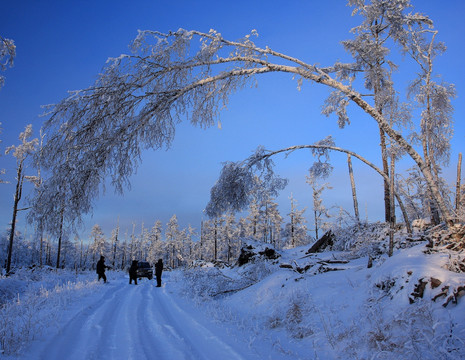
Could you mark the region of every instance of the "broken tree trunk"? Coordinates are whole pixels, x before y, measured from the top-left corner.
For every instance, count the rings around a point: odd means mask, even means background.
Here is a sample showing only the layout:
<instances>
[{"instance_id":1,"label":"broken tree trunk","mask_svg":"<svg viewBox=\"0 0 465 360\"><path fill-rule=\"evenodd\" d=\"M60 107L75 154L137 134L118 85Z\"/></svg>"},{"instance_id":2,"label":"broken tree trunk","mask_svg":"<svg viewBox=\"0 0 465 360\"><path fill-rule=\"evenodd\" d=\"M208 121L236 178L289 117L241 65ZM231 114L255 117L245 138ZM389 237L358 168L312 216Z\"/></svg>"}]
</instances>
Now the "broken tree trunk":
<instances>
[{"instance_id":1,"label":"broken tree trunk","mask_svg":"<svg viewBox=\"0 0 465 360\"><path fill-rule=\"evenodd\" d=\"M319 251L325 247L329 245L330 247L333 243L333 240L335 236L332 232L333 231L329 230L306 252L307 254L312 253L318 252Z\"/></svg>"},{"instance_id":2,"label":"broken tree trunk","mask_svg":"<svg viewBox=\"0 0 465 360\"><path fill-rule=\"evenodd\" d=\"M360 223L359 211L358 206L358 201L356 191L355 182L353 172L351 159L351 155L347 153L347 158L349 173L352 191L353 202L354 208L354 212L357 223Z\"/></svg>"}]
</instances>

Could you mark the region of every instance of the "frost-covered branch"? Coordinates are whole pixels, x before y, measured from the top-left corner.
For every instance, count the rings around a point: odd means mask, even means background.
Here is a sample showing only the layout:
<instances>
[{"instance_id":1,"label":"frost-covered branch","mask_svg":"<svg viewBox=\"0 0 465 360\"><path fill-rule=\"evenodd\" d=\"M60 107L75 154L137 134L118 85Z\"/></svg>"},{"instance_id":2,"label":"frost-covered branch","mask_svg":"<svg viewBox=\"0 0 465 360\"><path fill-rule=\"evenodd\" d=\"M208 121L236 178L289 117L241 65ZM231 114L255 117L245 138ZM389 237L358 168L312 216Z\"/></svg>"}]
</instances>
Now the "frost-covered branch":
<instances>
[{"instance_id":1,"label":"frost-covered branch","mask_svg":"<svg viewBox=\"0 0 465 360\"><path fill-rule=\"evenodd\" d=\"M250 157L241 162L229 162L225 163L216 184L211 188L210 200L206 207L206 212L208 216L213 217L219 216L229 211L243 211L249 204L253 197L256 184L256 177L264 178L267 189L273 191L275 195L287 185L287 181L280 178L275 175L272 168L274 164L271 159L275 155L283 153L287 155L297 150L306 149L310 149L312 153L318 160L312 166L312 174L318 177L326 177L332 168L328 162L330 151L341 152L352 156L358 159L370 167L383 177L386 181L390 178L378 167L355 152L335 146L332 138L328 137L312 145L301 145L293 146L274 151L267 151L263 147L259 147ZM403 206L400 196L396 192L395 196L399 203ZM320 161L323 156L324 161Z\"/></svg>"},{"instance_id":2,"label":"frost-covered branch","mask_svg":"<svg viewBox=\"0 0 465 360\"><path fill-rule=\"evenodd\" d=\"M5 71L8 66L13 66L13 62L16 55L16 48L13 40L4 38L0 35L0 70ZM0 75L0 89L4 85L4 81L5 81L4 77Z\"/></svg>"},{"instance_id":3,"label":"frost-covered branch","mask_svg":"<svg viewBox=\"0 0 465 360\"><path fill-rule=\"evenodd\" d=\"M83 90L75 91L57 105L49 107L49 117L44 127L47 137L47 142L40 152L41 164L52 176L44 182L44 188L50 196L64 191L65 203L70 210L66 217L71 220L92 209L92 201L99 196L104 179L111 178L113 187L119 192L129 185L129 178L137 168L143 150L169 148L175 134L175 127L180 121L189 120L192 124L202 127L212 126L218 118L221 110L227 106L230 95L255 81L256 76L272 72L290 73L299 85L306 80L324 85L335 91L337 95L332 101L332 105L339 116L341 125L347 123L346 105L354 103L378 123L379 127L408 154L420 168L445 218L451 218L449 211L442 198L430 170L424 160L401 134L393 129L376 104L370 104L364 95L353 88L351 76L358 72L366 70L356 64L337 64L327 67L319 67L307 62L271 49L259 47L252 41L255 31L236 42L224 39L221 34L213 30L207 33L181 29L167 34L153 31L140 31L132 46L133 53L109 60L108 64L93 86ZM412 23L424 20L412 18ZM60 188L66 182L66 189Z\"/></svg>"},{"instance_id":4,"label":"frost-covered branch","mask_svg":"<svg viewBox=\"0 0 465 360\"><path fill-rule=\"evenodd\" d=\"M249 158L241 162L228 162L224 164L218 180L211 190L211 195L210 200L205 210L206 214L210 217L215 217L220 216L228 211L238 212L244 210L250 203L253 197L259 195L263 188L269 196L277 196L278 192L286 186L288 181L274 174L273 168L274 164L269 157L265 157L266 151L263 147L259 147Z\"/></svg>"}]
</instances>

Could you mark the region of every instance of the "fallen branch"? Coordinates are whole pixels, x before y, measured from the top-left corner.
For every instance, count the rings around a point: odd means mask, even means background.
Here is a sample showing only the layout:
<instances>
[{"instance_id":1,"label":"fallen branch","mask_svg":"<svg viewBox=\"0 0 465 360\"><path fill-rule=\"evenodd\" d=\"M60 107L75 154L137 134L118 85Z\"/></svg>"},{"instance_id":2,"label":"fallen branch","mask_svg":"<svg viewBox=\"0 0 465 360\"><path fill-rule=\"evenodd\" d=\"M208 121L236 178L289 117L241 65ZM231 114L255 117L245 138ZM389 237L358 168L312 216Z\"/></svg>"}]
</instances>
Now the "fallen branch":
<instances>
[{"instance_id":1,"label":"fallen branch","mask_svg":"<svg viewBox=\"0 0 465 360\"><path fill-rule=\"evenodd\" d=\"M211 297L215 297L221 295L232 293L233 293L244 290L251 286L255 284L255 282L250 284L249 284L246 286L241 288L235 289L231 289L219 292L211 295Z\"/></svg>"}]
</instances>

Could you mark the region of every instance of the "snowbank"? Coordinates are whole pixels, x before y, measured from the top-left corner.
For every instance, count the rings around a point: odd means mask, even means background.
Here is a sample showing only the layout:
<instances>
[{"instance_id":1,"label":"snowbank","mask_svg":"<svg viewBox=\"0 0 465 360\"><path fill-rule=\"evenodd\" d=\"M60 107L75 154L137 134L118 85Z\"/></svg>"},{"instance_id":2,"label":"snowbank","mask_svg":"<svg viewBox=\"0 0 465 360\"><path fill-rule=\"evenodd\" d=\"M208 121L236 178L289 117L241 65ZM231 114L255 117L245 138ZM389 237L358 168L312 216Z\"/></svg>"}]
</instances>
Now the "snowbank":
<instances>
[{"instance_id":1,"label":"snowbank","mask_svg":"<svg viewBox=\"0 0 465 360\"><path fill-rule=\"evenodd\" d=\"M409 359L413 358L430 359L461 359L465 353L465 302L463 290L457 297L457 304L450 302L446 304L447 295L441 295L445 287L452 289L465 284L465 274L448 270L449 254L439 252L429 252L424 243L397 251L392 258L381 255L376 258L372 268L367 268L368 256L354 257L354 249L347 251L330 251L314 254L306 254L307 247L280 251L278 259L270 259L257 254L264 251L263 245L251 244L255 255L245 265L228 268L218 268L212 267L186 271L184 294L197 298L199 306L210 316L221 322L235 323L239 328L250 333L251 346L256 347L272 343L273 347L267 355L276 354L303 359ZM358 248L358 255L367 255L366 249Z\"/></svg>"}]
</instances>

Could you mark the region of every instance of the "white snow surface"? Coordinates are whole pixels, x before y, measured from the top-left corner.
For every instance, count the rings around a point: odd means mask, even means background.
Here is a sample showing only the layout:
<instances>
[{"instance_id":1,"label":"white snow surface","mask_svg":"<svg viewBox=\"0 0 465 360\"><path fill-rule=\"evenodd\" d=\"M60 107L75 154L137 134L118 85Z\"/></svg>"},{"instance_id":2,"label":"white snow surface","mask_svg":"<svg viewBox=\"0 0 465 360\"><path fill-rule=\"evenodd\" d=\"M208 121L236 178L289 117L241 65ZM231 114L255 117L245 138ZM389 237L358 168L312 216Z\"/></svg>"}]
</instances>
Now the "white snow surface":
<instances>
[{"instance_id":1,"label":"white snow surface","mask_svg":"<svg viewBox=\"0 0 465 360\"><path fill-rule=\"evenodd\" d=\"M63 317L59 323L36 335L36 340L22 353L11 358L20 359L76 359L225 359L258 359L249 350L243 349L242 345L229 338L226 329L199 315L192 303L173 294L170 290L170 272L165 272L165 284L158 289L155 282L144 279L140 280L137 286L128 284L128 278L123 274L113 274L107 284L97 284L92 293L78 299L67 309L49 309L53 311L64 311Z\"/></svg>"},{"instance_id":2,"label":"white snow surface","mask_svg":"<svg viewBox=\"0 0 465 360\"><path fill-rule=\"evenodd\" d=\"M281 251L279 259L267 260L260 257L243 266L217 268L208 264L185 270L164 271L162 288L157 288L153 280L142 279L137 286L129 284L127 274L108 270L109 284L97 283L94 272L78 276L65 271L33 280L25 278L27 272L19 272L12 277L0 279L0 295L10 298L1 308L0 327L9 326L7 320L19 325L35 319L36 323L16 334L16 348L0 355L4 359L234 359L465 359L465 299L462 291L456 304L443 305L445 298L431 299L445 286L465 285L465 274L446 270L449 255L444 253L426 254L424 243L408 249L400 250L391 258L381 256L375 260L373 268L367 269L367 258L358 258L347 252L329 252L307 255L304 248ZM419 280L433 278L441 281L442 285L434 289L427 283L423 297L409 301ZM5 330L0 329L0 339L6 339ZM300 273L295 270L306 266L307 270ZM325 272L325 268L340 269ZM283 269L283 264L294 267Z\"/></svg>"}]
</instances>

